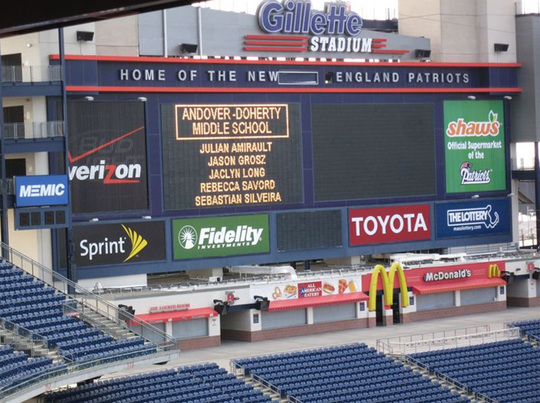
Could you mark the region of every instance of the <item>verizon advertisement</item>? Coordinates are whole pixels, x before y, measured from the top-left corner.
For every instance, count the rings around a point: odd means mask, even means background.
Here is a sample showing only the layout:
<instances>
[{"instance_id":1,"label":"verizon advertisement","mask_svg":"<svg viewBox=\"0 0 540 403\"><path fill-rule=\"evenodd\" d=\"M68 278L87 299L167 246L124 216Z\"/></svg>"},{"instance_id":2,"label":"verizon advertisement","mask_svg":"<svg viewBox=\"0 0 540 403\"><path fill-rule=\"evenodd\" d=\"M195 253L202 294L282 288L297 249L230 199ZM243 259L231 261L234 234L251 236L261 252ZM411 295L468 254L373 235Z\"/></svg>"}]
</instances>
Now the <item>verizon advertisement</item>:
<instances>
[{"instance_id":1,"label":"verizon advertisement","mask_svg":"<svg viewBox=\"0 0 540 403\"><path fill-rule=\"evenodd\" d=\"M409 241L428 240L431 238L430 217L430 208L429 204L416 205L383 207L370 208L349 209L349 242L350 246L366 245L370 244L404 242Z\"/></svg>"},{"instance_id":2,"label":"verizon advertisement","mask_svg":"<svg viewBox=\"0 0 540 403\"><path fill-rule=\"evenodd\" d=\"M146 210L148 205L145 118L144 103L140 102L73 102L68 105L69 149L68 153L69 163L68 173L71 186L73 213L87 213L134 210Z\"/></svg>"},{"instance_id":3,"label":"verizon advertisement","mask_svg":"<svg viewBox=\"0 0 540 403\"><path fill-rule=\"evenodd\" d=\"M73 229L73 234L75 249L75 262L79 267L88 266L126 264L150 261L165 261L165 234L163 221L151 221L149 222L131 222L112 224L107 224L76 226Z\"/></svg>"}]
</instances>

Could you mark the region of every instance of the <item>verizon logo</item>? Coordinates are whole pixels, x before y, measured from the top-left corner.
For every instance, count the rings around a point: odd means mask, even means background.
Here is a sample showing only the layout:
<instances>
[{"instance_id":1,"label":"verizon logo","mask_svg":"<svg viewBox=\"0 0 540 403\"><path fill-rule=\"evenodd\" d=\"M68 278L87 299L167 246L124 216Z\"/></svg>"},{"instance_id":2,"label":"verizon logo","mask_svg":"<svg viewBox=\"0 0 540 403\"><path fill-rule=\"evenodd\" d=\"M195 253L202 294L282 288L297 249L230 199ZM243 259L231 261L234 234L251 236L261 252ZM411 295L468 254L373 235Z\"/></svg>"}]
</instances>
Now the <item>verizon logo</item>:
<instances>
[{"instance_id":1,"label":"verizon logo","mask_svg":"<svg viewBox=\"0 0 540 403\"><path fill-rule=\"evenodd\" d=\"M76 179L81 181L90 180L101 180L105 185L114 184L137 183L139 184L142 172L142 168L140 164L107 164L105 160L101 160L99 164L91 165L87 165L71 166L69 169L69 179L71 180Z\"/></svg>"}]
</instances>

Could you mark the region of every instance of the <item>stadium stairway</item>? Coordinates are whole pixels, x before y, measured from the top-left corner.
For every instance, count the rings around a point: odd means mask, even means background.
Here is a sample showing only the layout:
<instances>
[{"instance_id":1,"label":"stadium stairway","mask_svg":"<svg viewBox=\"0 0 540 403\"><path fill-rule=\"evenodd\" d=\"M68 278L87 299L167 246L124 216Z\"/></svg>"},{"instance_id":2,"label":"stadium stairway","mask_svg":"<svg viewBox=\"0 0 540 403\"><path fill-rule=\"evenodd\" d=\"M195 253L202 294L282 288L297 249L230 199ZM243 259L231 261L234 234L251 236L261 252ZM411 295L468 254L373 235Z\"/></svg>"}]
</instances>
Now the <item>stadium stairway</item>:
<instances>
[{"instance_id":1,"label":"stadium stairway","mask_svg":"<svg viewBox=\"0 0 540 403\"><path fill-rule=\"evenodd\" d=\"M39 395L50 389L81 382L115 372L151 364L161 364L178 357L177 343L163 332L125 312L120 312L116 306L21 254L4 244L0 244L4 257L0 262L0 348L6 348L5 362L0 362L0 402L22 402ZM146 339L126 326L126 319L138 324ZM155 333L164 341L156 344L147 339L156 340ZM20 370L15 367L19 361L23 364Z\"/></svg>"}]
</instances>

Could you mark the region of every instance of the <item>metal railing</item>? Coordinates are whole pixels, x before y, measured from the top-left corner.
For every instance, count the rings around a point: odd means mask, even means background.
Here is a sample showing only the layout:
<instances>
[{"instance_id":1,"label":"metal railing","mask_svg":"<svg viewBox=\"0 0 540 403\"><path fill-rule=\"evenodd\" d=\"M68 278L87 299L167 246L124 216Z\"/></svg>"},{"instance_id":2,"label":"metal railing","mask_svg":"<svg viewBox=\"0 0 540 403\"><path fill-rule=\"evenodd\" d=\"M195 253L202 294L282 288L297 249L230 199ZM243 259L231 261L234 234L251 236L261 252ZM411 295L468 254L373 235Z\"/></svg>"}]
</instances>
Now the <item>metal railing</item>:
<instances>
[{"instance_id":1,"label":"metal railing","mask_svg":"<svg viewBox=\"0 0 540 403\"><path fill-rule=\"evenodd\" d=\"M100 297L70 280L28 257L19 252L2 242L1 244L2 252L2 256L11 263L65 294L70 298L76 300L80 311L88 313L93 312L111 321L117 326L133 332L138 335L148 340L150 340L162 350L166 351L178 349L176 339L159 329L125 311L120 311L118 307ZM132 325L128 328L127 321Z\"/></svg>"},{"instance_id":2,"label":"metal railing","mask_svg":"<svg viewBox=\"0 0 540 403\"><path fill-rule=\"evenodd\" d=\"M377 340L376 346L378 351L382 352L389 355L400 357L422 352L442 350L451 348L464 347L518 338L520 337L520 332L518 328L506 328L492 331L488 325L474 327L406 336Z\"/></svg>"},{"instance_id":3,"label":"metal railing","mask_svg":"<svg viewBox=\"0 0 540 403\"><path fill-rule=\"evenodd\" d=\"M14 66L4 65L1 70L3 83L24 83L47 82L57 82L61 81L62 75L62 70L60 65L44 66Z\"/></svg>"},{"instance_id":4,"label":"metal railing","mask_svg":"<svg viewBox=\"0 0 540 403\"><path fill-rule=\"evenodd\" d=\"M75 362L71 363L65 367L58 368L54 370L49 370L43 373L35 375L31 378L8 387L0 388L0 402L8 402L18 393L22 392L31 387L36 387L40 384L46 383L56 378L63 377L67 377L71 374L88 370L94 369L99 366L113 366L132 361L137 357L142 358L153 353L152 348L148 347L147 349L141 349L134 352L125 353L107 356L98 359L81 362Z\"/></svg>"},{"instance_id":5,"label":"metal railing","mask_svg":"<svg viewBox=\"0 0 540 403\"><path fill-rule=\"evenodd\" d=\"M26 123L22 122L14 123L4 123L4 138L17 140L20 139L32 139L45 138L62 137L64 134L64 121L49 121L45 122L38 122Z\"/></svg>"},{"instance_id":6,"label":"metal railing","mask_svg":"<svg viewBox=\"0 0 540 403\"><path fill-rule=\"evenodd\" d=\"M48 349L48 343L47 339L40 335L24 327L10 321L0 318L0 328L6 331L14 340L13 344L18 345L22 340L26 344L25 349L29 351L31 357L35 357L35 349Z\"/></svg>"}]
</instances>

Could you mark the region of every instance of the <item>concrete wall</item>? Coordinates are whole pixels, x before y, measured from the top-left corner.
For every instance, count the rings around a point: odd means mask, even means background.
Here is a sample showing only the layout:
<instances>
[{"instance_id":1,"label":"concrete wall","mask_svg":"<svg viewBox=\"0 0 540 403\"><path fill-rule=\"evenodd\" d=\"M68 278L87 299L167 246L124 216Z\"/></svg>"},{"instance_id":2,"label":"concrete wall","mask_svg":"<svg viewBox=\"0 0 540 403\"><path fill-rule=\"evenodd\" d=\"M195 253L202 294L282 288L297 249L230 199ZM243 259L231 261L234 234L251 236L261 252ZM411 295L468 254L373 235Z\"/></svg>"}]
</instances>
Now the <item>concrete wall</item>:
<instances>
[{"instance_id":1,"label":"concrete wall","mask_svg":"<svg viewBox=\"0 0 540 403\"><path fill-rule=\"evenodd\" d=\"M398 6L399 12L399 32L404 35L419 36L424 36L431 39L432 53L432 60L439 62L516 62L516 49L514 7L514 1L508 0L399 0ZM494 52L494 43L504 43L509 45L508 51L498 53Z\"/></svg>"}]
</instances>

